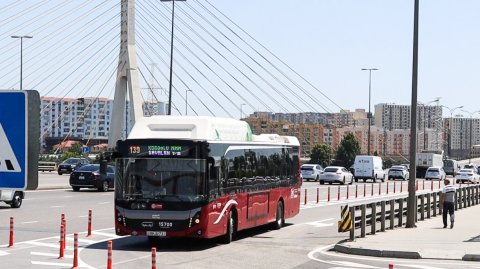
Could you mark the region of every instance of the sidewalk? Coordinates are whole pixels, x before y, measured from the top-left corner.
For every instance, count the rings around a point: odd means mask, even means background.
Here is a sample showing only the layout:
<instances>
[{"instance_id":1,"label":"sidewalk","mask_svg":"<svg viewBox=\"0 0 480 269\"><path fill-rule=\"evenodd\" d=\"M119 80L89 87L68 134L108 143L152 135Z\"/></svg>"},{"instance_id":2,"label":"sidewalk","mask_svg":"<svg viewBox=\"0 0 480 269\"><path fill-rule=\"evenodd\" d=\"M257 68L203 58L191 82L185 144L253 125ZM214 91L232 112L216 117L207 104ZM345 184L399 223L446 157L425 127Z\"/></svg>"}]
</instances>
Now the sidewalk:
<instances>
[{"instance_id":1,"label":"sidewalk","mask_svg":"<svg viewBox=\"0 0 480 269\"><path fill-rule=\"evenodd\" d=\"M447 259L459 260L480 261L480 227L479 223L480 209L480 205L478 205L462 209L455 211L455 224L453 229L450 229L450 222L447 229L443 228L442 216L438 216L422 221L418 221L415 228L398 228L384 232L378 232L374 235L368 235L364 238L358 238L353 242L341 242L336 245L334 249L339 252L359 255L383 257L408 258Z\"/></svg>"}]
</instances>

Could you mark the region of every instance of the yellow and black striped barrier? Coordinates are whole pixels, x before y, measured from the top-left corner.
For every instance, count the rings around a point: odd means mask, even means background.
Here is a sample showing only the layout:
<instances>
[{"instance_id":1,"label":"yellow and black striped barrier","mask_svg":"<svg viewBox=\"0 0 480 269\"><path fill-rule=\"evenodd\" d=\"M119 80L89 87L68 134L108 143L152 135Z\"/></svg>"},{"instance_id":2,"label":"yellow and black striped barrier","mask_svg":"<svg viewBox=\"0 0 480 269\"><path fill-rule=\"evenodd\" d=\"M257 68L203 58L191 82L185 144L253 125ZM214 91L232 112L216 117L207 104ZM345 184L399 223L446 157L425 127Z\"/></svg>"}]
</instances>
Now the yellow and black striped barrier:
<instances>
[{"instance_id":1,"label":"yellow and black striped barrier","mask_svg":"<svg viewBox=\"0 0 480 269\"><path fill-rule=\"evenodd\" d=\"M352 219L348 204L343 207L341 207L341 219L342 220L338 221L338 232L346 232L351 230L352 228Z\"/></svg>"}]
</instances>

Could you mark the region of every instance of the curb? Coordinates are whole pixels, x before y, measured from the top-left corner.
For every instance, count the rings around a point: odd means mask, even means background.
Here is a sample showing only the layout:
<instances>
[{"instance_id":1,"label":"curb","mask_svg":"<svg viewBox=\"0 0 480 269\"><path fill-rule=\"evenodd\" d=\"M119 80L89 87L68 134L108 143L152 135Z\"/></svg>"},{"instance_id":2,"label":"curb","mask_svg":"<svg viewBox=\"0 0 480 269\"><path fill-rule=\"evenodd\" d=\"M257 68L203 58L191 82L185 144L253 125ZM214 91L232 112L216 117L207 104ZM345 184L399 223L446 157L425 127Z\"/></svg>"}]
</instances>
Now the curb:
<instances>
[{"instance_id":1,"label":"curb","mask_svg":"<svg viewBox=\"0 0 480 269\"><path fill-rule=\"evenodd\" d=\"M478 254L465 254L462 258L463 261L480 261L480 255Z\"/></svg>"},{"instance_id":2,"label":"curb","mask_svg":"<svg viewBox=\"0 0 480 269\"><path fill-rule=\"evenodd\" d=\"M333 249L338 252L346 254L360 255L365 256L383 257L386 258L395 258L416 259L420 259L422 258L418 252L402 251L379 250L375 249L356 248L347 246L340 244L336 244ZM480 255L472 255L472 258L478 258L480 261ZM465 254L464 259L466 255Z\"/></svg>"}]
</instances>

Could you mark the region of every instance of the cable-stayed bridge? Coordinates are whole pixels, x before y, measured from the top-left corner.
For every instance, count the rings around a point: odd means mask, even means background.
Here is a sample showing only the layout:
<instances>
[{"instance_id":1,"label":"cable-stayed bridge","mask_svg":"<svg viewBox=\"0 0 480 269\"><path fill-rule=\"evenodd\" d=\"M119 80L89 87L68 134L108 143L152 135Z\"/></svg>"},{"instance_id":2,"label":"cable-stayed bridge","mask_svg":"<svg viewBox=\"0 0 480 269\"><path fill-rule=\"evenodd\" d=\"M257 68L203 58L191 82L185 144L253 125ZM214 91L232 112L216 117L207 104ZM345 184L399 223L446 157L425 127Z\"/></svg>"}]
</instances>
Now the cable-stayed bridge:
<instances>
[{"instance_id":1,"label":"cable-stayed bridge","mask_svg":"<svg viewBox=\"0 0 480 269\"><path fill-rule=\"evenodd\" d=\"M245 110L289 113L294 112L332 112L340 110L340 106L330 99L326 93L312 84L279 56L272 52L216 6L215 1L175 1L174 37L171 41L172 13L172 3L155 0L135 1L131 0L77 1L21 1L8 0L0 2L0 47L3 52L0 57L3 67L0 71L0 89L18 89L20 84L19 74L22 70L23 89L36 89L43 96L66 98L103 97L114 98L117 76L124 76L129 82L136 73L138 89L134 89L141 100L156 100L167 103L168 97L171 44L173 44L171 111L175 115L184 115L187 107L190 115L205 115L237 117L242 105ZM126 67L122 59L122 34L126 35L125 28L134 40L136 61L136 67ZM125 25L126 14L121 5L132 7L128 11L135 24ZM14 35L29 35L34 38L23 40L21 49L18 40L10 37ZM126 100L133 98L127 94Z\"/></svg>"}]
</instances>

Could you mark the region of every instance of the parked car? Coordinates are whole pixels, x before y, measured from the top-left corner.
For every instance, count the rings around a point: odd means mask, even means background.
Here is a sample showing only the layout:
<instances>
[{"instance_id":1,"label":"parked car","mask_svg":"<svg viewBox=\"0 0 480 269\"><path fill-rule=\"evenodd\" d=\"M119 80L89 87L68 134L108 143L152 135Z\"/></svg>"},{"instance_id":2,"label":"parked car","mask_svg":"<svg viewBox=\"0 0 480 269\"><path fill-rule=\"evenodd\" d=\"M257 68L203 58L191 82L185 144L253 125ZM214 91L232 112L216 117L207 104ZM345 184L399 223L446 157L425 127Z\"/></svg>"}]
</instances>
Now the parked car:
<instances>
[{"instance_id":1,"label":"parked car","mask_svg":"<svg viewBox=\"0 0 480 269\"><path fill-rule=\"evenodd\" d=\"M345 167L335 166L329 166L325 168L323 172L320 176L320 184L323 184L327 182L330 184L337 182L343 185L343 184L347 183L352 184L354 178L353 174L348 171Z\"/></svg>"},{"instance_id":2,"label":"parked car","mask_svg":"<svg viewBox=\"0 0 480 269\"><path fill-rule=\"evenodd\" d=\"M61 175L64 173L71 173L76 169L86 164L89 164L89 161L87 159L83 158L69 158L64 161L58 166L58 174Z\"/></svg>"},{"instance_id":3,"label":"parked car","mask_svg":"<svg viewBox=\"0 0 480 269\"><path fill-rule=\"evenodd\" d=\"M425 180L445 180L446 178L446 174L443 168L441 167L429 167L426 172L425 175Z\"/></svg>"},{"instance_id":4,"label":"parked car","mask_svg":"<svg viewBox=\"0 0 480 269\"><path fill-rule=\"evenodd\" d=\"M109 165L107 167L106 176L102 177L100 173L100 164L88 164L82 166L71 173L69 181L73 191L78 191L82 188L96 188L100 191L104 191L105 192L114 187L114 182L115 170L113 166Z\"/></svg>"},{"instance_id":5,"label":"parked car","mask_svg":"<svg viewBox=\"0 0 480 269\"><path fill-rule=\"evenodd\" d=\"M409 172L405 166L398 165L400 166L393 166L389 169L388 174L388 180L396 179L407 180L409 179Z\"/></svg>"},{"instance_id":6,"label":"parked car","mask_svg":"<svg viewBox=\"0 0 480 269\"><path fill-rule=\"evenodd\" d=\"M318 181L319 181L320 174L323 172L323 168L321 165L317 164L305 164L301 166L301 175L302 179L309 181L311 180Z\"/></svg>"},{"instance_id":7,"label":"parked car","mask_svg":"<svg viewBox=\"0 0 480 269\"><path fill-rule=\"evenodd\" d=\"M456 182L459 183L463 183L467 182L474 183L478 183L479 179L479 175L476 172L476 170L470 169L461 169L457 174L456 178Z\"/></svg>"}]
</instances>

